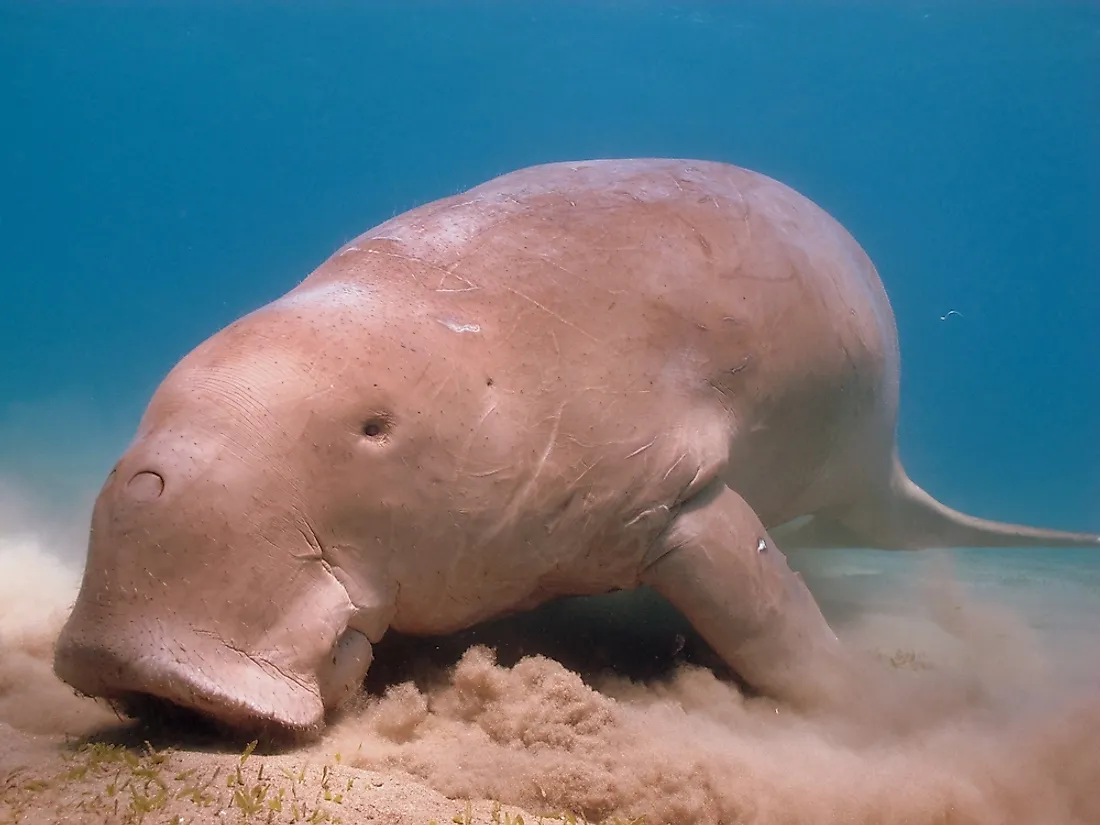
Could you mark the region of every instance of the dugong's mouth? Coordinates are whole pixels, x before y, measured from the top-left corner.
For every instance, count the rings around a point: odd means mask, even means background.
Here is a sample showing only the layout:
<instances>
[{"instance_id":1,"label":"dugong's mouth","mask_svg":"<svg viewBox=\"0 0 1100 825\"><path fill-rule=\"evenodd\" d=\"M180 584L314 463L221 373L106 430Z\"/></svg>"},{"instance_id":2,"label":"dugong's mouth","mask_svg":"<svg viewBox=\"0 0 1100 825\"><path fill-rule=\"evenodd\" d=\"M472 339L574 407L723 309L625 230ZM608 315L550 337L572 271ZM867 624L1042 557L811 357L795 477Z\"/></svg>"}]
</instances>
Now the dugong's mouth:
<instances>
[{"instance_id":1,"label":"dugong's mouth","mask_svg":"<svg viewBox=\"0 0 1100 825\"><path fill-rule=\"evenodd\" d=\"M276 664L221 644L200 643L193 646L182 643L140 655L122 655L118 649L101 645L75 643L63 635L57 647L54 666L56 674L80 693L105 699L125 714L147 720L164 714L169 720L180 712L195 714L236 735L282 742L316 737L324 725L325 708L317 682L298 678Z\"/></svg>"}]
</instances>

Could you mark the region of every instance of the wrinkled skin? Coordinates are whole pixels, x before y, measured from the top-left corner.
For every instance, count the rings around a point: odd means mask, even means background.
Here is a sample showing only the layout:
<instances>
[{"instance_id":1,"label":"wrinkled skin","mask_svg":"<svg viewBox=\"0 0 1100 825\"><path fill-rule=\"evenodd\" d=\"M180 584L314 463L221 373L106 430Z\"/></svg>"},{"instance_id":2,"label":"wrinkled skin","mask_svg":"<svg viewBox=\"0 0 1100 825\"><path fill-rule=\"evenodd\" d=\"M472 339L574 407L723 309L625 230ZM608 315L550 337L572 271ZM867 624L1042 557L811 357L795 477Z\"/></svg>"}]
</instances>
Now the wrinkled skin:
<instances>
[{"instance_id":1,"label":"wrinkled skin","mask_svg":"<svg viewBox=\"0 0 1100 825\"><path fill-rule=\"evenodd\" d=\"M768 177L706 161L642 160L557 164L523 170L394 218L345 246L289 294L228 326L185 357L158 388L128 450L113 469L96 503L83 587L57 646L55 670L76 689L139 709L147 696L188 708L241 731L315 732L364 678L374 644L390 628L409 633L444 633L557 597L650 586L670 600L746 681L792 702L842 695L853 686L848 661L800 578L791 572L767 530L812 514L785 533L786 546L1096 545L1097 538L979 521L941 506L906 478L894 448L899 356L892 314L874 267L853 239L818 207Z\"/></svg>"}]
</instances>

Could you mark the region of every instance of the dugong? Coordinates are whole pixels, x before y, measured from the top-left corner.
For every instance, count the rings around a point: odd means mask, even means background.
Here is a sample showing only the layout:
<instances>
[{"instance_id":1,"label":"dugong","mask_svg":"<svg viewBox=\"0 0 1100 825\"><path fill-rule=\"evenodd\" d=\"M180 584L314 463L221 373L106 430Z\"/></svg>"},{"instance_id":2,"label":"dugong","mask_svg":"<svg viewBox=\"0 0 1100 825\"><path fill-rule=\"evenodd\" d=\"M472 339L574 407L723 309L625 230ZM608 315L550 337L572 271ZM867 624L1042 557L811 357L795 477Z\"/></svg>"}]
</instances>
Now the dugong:
<instances>
[{"instance_id":1,"label":"dugong","mask_svg":"<svg viewBox=\"0 0 1100 825\"><path fill-rule=\"evenodd\" d=\"M847 684L848 659L802 579L791 570L769 531L787 524L787 547L1100 546L1100 537L996 523L960 514L933 499L906 476L895 447L900 358L892 310L873 263L849 233L810 200L766 176L723 163L668 159L612 159L542 165L520 170L390 219L344 246L289 293L230 324L183 357L157 388L131 442L96 499L83 584L56 646L54 672L72 687L139 715L173 705L201 714L232 732L308 738L360 686L383 633L443 634L559 597L650 587L670 602L747 684L780 701L813 703L826 687Z\"/></svg>"}]
</instances>

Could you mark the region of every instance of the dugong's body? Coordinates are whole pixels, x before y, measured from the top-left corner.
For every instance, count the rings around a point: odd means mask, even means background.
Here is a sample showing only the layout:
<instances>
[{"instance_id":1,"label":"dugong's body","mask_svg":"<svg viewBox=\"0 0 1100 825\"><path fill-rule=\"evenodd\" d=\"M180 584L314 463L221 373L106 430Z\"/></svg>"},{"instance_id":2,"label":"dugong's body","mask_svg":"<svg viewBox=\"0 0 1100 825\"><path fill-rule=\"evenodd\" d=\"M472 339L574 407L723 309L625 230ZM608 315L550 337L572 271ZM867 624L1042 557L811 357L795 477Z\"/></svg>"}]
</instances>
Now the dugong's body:
<instances>
[{"instance_id":1,"label":"dugong's body","mask_svg":"<svg viewBox=\"0 0 1100 825\"><path fill-rule=\"evenodd\" d=\"M547 165L519 171L389 220L340 250L296 288L205 341L169 373L97 500L83 587L57 647L55 670L77 689L140 711L151 697L200 711L233 727L310 731L362 681L375 643L389 627L409 633L443 633L559 596L601 593L648 584L674 604L745 681L780 698L811 699L841 662L838 643L799 577L792 573L767 531L801 516L814 516L788 532L791 546L846 544L894 548L958 545L1098 544L1097 537L983 522L941 506L908 480L895 453L899 363L894 318L873 264L849 234L811 201L767 177L719 163L670 160L611 160Z\"/></svg>"}]
</instances>

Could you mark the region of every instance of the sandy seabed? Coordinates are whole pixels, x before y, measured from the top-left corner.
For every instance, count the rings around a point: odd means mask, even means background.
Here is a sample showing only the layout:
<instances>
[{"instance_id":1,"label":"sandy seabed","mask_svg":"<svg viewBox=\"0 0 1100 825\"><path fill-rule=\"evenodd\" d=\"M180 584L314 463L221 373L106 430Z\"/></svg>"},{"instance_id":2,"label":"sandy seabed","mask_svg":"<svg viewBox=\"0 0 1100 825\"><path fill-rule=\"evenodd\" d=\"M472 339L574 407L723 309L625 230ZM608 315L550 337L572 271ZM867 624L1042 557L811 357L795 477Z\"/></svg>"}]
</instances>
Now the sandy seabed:
<instances>
[{"instance_id":1,"label":"sandy seabed","mask_svg":"<svg viewBox=\"0 0 1100 825\"><path fill-rule=\"evenodd\" d=\"M77 588L78 576L31 534L0 537L0 823L209 823L254 822L435 823L639 822L656 825L885 823L1100 825L1100 664L1094 633L1100 626L1100 569L1093 565L1083 577L1060 579L1027 571L992 582L982 567L966 570L913 554L896 563L903 576L865 567L864 556L818 556L802 569L843 639L878 656L867 677L877 701L827 716L804 716L762 698L748 698L713 668L675 621L647 626L614 607L559 607L490 631L417 646L407 641L380 645L368 692L315 743L287 754L243 753L210 739L155 734L125 725L106 707L75 696L51 674L52 645Z\"/></svg>"}]
</instances>

